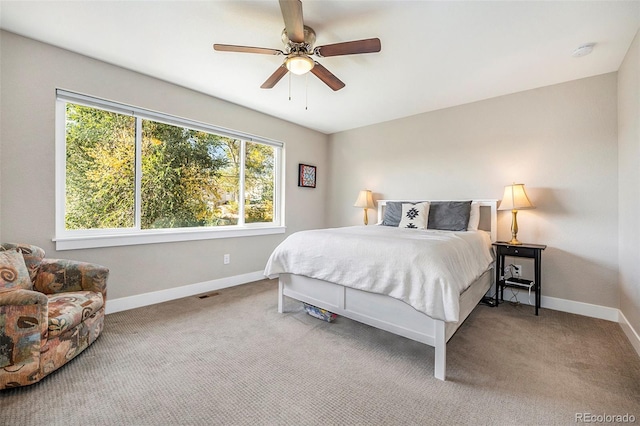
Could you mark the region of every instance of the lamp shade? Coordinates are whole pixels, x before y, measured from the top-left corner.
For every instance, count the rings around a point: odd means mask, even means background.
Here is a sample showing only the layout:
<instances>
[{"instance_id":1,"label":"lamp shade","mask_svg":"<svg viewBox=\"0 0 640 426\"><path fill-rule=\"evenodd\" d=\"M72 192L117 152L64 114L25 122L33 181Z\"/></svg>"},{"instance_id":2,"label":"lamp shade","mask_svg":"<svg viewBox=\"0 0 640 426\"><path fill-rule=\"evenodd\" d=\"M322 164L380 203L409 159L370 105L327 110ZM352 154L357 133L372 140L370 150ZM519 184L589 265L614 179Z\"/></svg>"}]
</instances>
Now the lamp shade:
<instances>
[{"instance_id":1,"label":"lamp shade","mask_svg":"<svg viewBox=\"0 0 640 426\"><path fill-rule=\"evenodd\" d=\"M361 190L359 193L358 197L354 205L354 207L364 208L366 209L375 207L373 201L372 196L372 192L369 190Z\"/></svg>"},{"instance_id":2,"label":"lamp shade","mask_svg":"<svg viewBox=\"0 0 640 426\"><path fill-rule=\"evenodd\" d=\"M503 198L499 207L498 210L513 210L534 209L535 207L529 199L525 191L524 184L514 184L512 185L505 186Z\"/></svg>"}]
</instances>

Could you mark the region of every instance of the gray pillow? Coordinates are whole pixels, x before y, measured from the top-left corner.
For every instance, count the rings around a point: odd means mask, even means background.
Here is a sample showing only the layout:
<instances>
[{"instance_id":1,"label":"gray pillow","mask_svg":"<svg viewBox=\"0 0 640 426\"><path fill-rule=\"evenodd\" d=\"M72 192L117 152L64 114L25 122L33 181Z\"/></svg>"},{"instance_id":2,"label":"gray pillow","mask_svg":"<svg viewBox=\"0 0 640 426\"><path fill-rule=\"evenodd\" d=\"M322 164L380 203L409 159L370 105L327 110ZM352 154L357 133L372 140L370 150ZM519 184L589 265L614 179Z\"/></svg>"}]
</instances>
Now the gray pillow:
<instances>
[{"instance_id":1,"label":"gray pillow","mask_svg":"<svg viewBox=\"0 0 640 426\"><path fill-rule=\"evenodd\" d=\"M402 212L402 202L387 202L385 208L383 220L381 224L387 226L398 227L401 220Z\"/></svg>"},{"instance_id":2,"label":"gray pillow","mask_svg":"<svg viewBox=\"0 0 640 426\"><path fill-rule=\"evenodd\" d=\"M429 216L427 225L427 229L431 229L455 231L466 231L470 217L471 201L445 201L441 202L430 202Z\"/></svg>"}]
</instances>

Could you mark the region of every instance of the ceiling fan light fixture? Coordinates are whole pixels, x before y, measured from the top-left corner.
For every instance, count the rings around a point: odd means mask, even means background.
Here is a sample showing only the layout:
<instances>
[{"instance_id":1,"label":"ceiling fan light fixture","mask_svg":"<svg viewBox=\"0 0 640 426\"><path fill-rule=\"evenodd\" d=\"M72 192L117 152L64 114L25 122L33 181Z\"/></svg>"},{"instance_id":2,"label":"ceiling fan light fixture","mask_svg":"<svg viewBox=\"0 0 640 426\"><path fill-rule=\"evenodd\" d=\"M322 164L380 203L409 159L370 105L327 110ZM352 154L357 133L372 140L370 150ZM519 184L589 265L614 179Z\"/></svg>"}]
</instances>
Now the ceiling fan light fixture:
<instances>
[{"instance_id":1,"label":"ceiling fan light fixture","mask_svg":"<svg viewBox=\"0 0 640 426\"><path fill-rule=\"evenodd\" d=\"M294 55L290 55L285 61L285 65L288 70L293 73L297 75L302 75L308 72L313 68L315 64L313 60L305 55L301 55L298 54Z\"/></svg>"}]
</instances>

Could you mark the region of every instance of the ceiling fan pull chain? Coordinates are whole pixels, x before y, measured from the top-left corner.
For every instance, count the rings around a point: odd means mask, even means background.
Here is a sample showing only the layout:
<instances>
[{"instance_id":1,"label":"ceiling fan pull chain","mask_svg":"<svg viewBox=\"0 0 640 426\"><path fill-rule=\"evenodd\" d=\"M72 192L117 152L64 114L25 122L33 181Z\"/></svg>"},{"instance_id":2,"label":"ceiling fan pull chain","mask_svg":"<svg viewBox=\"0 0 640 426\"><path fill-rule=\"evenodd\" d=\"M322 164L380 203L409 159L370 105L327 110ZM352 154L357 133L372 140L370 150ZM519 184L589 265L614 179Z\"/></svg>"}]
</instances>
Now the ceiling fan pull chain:
<instances>
[{"instance_id":1,"label":"ceiling fan pull chain","mask_svg":"<svg viewBox=\"0 0 640 426\"><path fill-rule=\"evenodd\" d=\"M289 101L291 101L291 74L293 73L289 72L288 78L289 86Z\"/></svg>"},{"instance_id":2,"label":"ceiling fan pull chain","mask_svg":"<svg viewBox=\"0 0 640 426\"><path fill-rule=\"evenodd\" d=\"M306 112L309 108L309 73L305 73L304 84L304 109Z\"/></svg>"}]
</instances>

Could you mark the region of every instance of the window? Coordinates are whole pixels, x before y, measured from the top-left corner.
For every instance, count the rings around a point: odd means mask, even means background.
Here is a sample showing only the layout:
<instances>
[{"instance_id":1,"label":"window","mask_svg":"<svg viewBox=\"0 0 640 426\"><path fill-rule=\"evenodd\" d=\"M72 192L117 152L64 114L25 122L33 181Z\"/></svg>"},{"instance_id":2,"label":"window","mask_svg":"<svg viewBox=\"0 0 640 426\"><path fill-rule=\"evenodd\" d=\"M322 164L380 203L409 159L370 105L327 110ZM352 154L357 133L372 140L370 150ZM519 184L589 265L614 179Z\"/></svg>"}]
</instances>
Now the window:
<instances>
[{"instance_id":1,"label":"window","mask_svg":"<svg viewBox=\"0 0 640 426\"><path fill-rule=\"evenodd\" d=\"M57 249L68 249L279 233L284 232L281 211L281 178L282 143L239 133L192 121L69 92L57 90L56 178L57 196L56 238Z\"/></svg>"}]
</instances>

